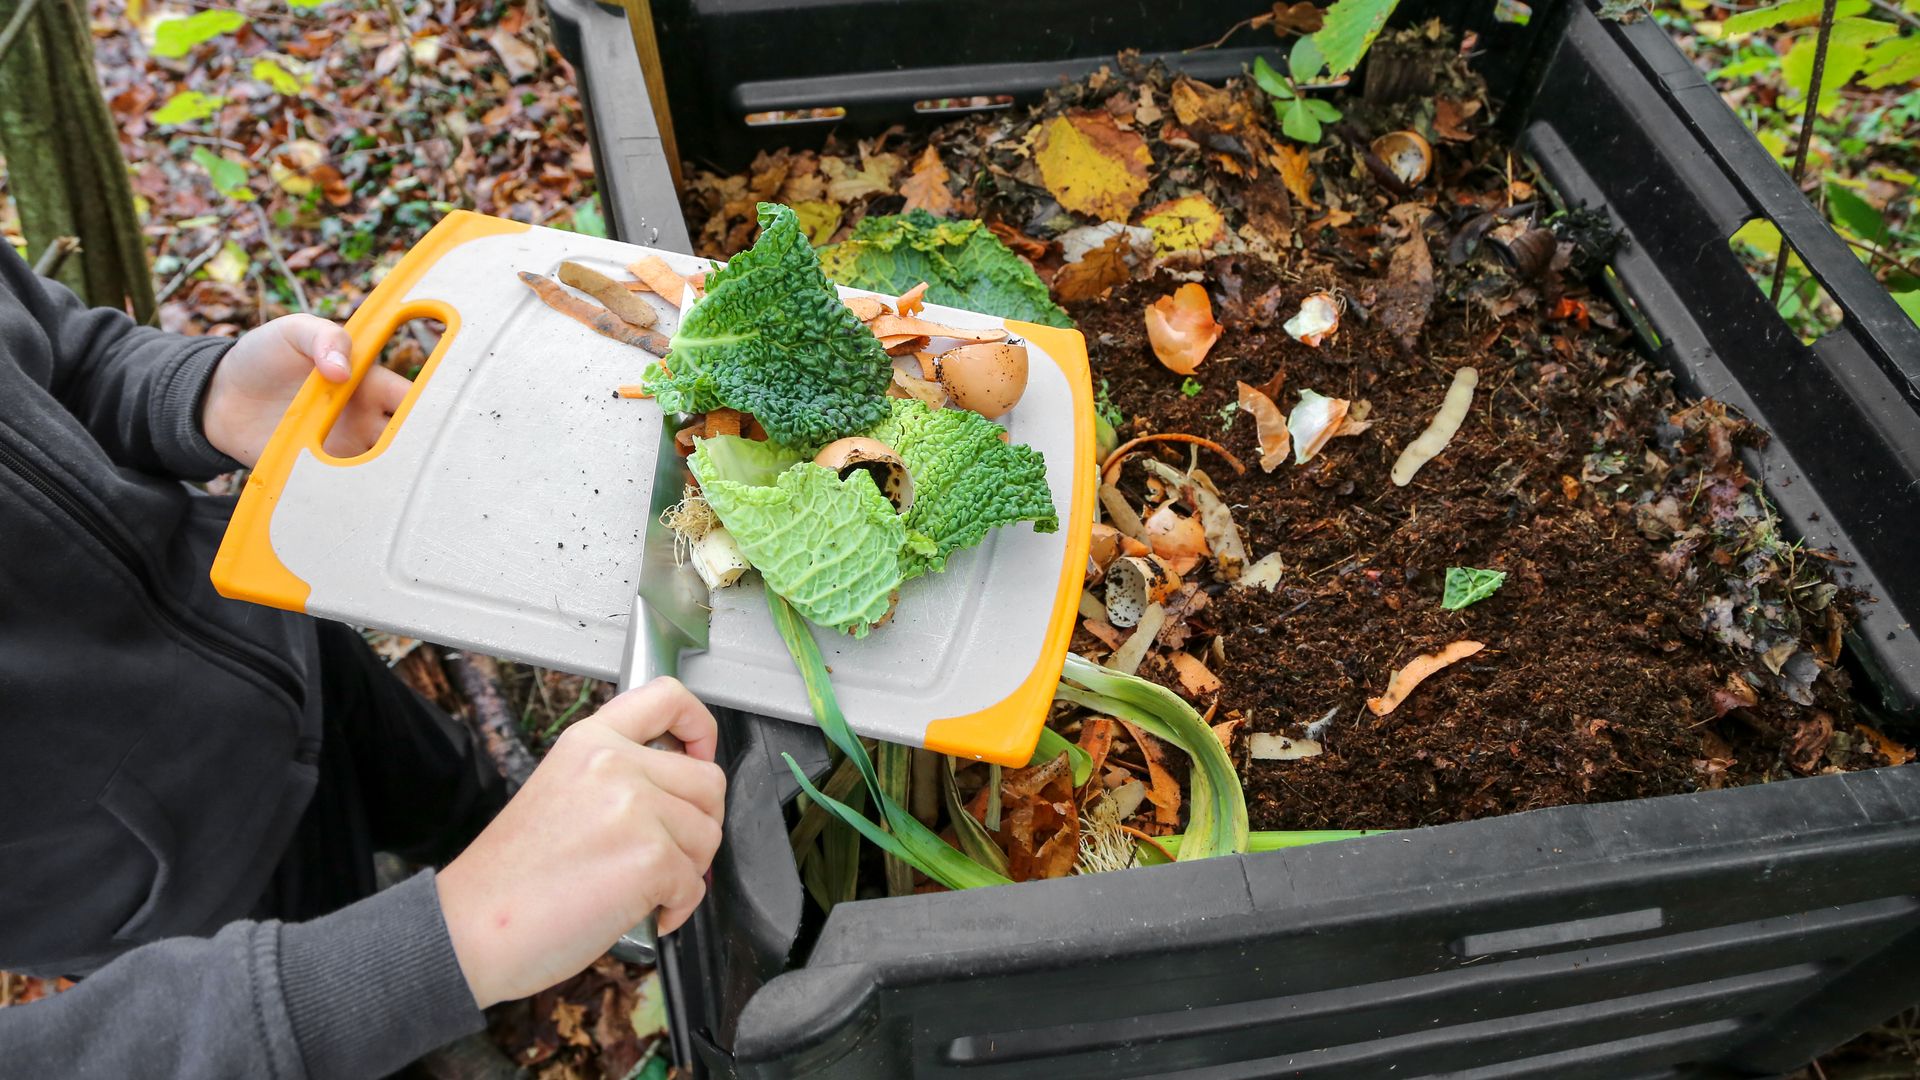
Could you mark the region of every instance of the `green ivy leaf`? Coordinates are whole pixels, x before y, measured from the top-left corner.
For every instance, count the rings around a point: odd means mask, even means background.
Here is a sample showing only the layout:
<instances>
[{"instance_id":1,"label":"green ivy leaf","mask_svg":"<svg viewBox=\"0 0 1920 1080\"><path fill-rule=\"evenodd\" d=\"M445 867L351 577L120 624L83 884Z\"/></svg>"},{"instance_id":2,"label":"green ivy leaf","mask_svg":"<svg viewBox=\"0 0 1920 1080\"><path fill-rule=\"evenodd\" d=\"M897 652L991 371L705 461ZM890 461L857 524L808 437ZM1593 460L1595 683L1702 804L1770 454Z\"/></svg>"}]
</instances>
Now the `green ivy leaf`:
<instances>
[{"instance_id":1,"label":"green ivy leaf","mask_svg":"<svg viewBox=\"0 0 1920 1080\"><path fill-rule=\"evenodd\" d=\"M155 123L163 125L178 125L198 122L212 116L225 102L225 98L203 94L198 91L185 91L174 95L163 105L152 113L150 119Z\"/></svg>"},{"instance_id":2,"label":"green ivy leaf","mask_svg":"<svg viewBox=\"0 0 1920 1080\"><path fill-rule=\"evenodd\" d=\"M1738 13L1722 23L1722 40L1795 22L1820 18L1825 0L1787 0L1781 3ZM1839 0L1836 9L1836 16L1850 16L1862 14L1869 9L1871 0Z\"/></svg>"},{"instance_id":3,"label":"green ivy leaf","mask_svg":"<svg viewBox=\"0 0 1920 1080\"><path fill-rule=\"evenodd\" d=\"M1264 56L1257 56L1253 64L1252 75L1257 85L1271 96L1283 100L1291 99L1294 95L1293 89L1288 83L1267 61Z\"/></svg>"},{"instance_id":4,"label":"green ivy leaf","mask_svg":"<svg viewBox=\"0 0 1920 1080\"><path fill-rule=\"evenodd\" d=\"M252 200L253 196L247 186L248 170L246 166L227 159L204 147L198 147L193 151L192 160L206 171L218 192L226 197L242 201Z\"/></svg>"},{"instance_id":5,"label":"green ivy leaf","mask_svg":"<svg viewBox=\"0 0 1920 1080\"><path fill-rule=\"evenodd\" d=\"M248 17L240 12L225 10L206 10L187 17L166 19L156 24L153 55L171 59L183 57L196 46L218 36L236 31L247 24Z\"/></svg>"},{"instance_id":6,"label":"green ivy leaf","mask_svg":"<svg viewBox=\"0 0 1920 1080\"><path fill-rule=\"evenodd\" d=\"M1296 83L1305 83L1317 78L1326 66L1326 61L1315 39L1310 35L1296 39L1289 56L1289 65L1291 76Z\"/></svg>"},{"instance_id":7,"label":"green ivy leaf","mask_svg":"<svg viewBox=\"0 0 1920 1080\"><path fill-rule=\"evenodd\" d=\"M1329 75L1336 78L1355 69L1395 8L1398 0L1336 0L1324 13L1322 28L1311 36L1325 60ZM1863 4L1867 0L1854 0Z\"/></svg>"},{"instance_id":8,"label":"green ivy leaf","mask_svg":"<svg viewBox=\"0 0 1920 1080\"><path fill-rule=\"evenodd\" d=\"M1502 571L1464 567L1449 567L1446 572L1442 608L1451 611L1460 610L1490 596L1504 584L1506 573Z\"/></svg>"},{"instance_id":9,"label":"green ivy leaf","mask_svg":"<svg viewBox=\"0 0 1920 1080\"><path fill-rule=\"evenodd\" d=\"M1282 129L1287 136L1296 140L1307 143L1317 143L1321 136L1321 125L1306 104L1306 100L1297 98L1288 103L1282 118Z\"/></svg>"},{"instance_id":10,"label":"green ivy leaf","mask_svg":"<svg viewBox=\"0 0 1920 1080\"><path fill-rule=\"evenodd\" d=\"M278 93L287 96L296 96L304 90L307 84L274 59L263 57L254 61L251 67L251 78L267 84Z\"/></svg>"}]
</instances>

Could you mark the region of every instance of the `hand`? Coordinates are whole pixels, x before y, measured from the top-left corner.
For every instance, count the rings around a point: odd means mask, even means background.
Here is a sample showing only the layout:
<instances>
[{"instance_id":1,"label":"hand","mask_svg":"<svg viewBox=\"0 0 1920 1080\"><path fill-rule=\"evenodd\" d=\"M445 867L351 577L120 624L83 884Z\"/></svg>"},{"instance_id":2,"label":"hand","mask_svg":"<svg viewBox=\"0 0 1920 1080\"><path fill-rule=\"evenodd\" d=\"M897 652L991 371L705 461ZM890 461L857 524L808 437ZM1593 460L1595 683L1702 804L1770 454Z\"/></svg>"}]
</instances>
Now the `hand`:
<instances>
[{"instance_id":1,"label":"hand","mask_svg":"<svg viewBox=\"0 0 1920 1080\"><path fill-rule=\"evenodd\" d=\"M567 728L525 785L496 818L437 878L439 897L456 956L480 1007L532 995L582 970L653 910L660 909L658 929L666 934L686 921L705 894L705 873L721 841L725 777L713 760L717 738L713 716L677 681L665 677L616 698L596 714ZM646 748L643 744L669 730L687 746L685 755Z\"/></svg>"},{"instance_id":2,"label":"hand","mask_svg":"<svg viewBox=\"0 0 1920 1080\"><path fill-rule=\"evenodd\" d=\"M279 317L243 335L217 364L202 403L201 427L209 442L219 451L249 467L255 464L281 418L310 372L316 370L329 382L344 383L350 376L351 341L340 326L312 315L298 314ZM344 458L371 448L411 385L403 376L377 365L368 372L324 442L326 453Z\"/></svg>"}]
</instances>

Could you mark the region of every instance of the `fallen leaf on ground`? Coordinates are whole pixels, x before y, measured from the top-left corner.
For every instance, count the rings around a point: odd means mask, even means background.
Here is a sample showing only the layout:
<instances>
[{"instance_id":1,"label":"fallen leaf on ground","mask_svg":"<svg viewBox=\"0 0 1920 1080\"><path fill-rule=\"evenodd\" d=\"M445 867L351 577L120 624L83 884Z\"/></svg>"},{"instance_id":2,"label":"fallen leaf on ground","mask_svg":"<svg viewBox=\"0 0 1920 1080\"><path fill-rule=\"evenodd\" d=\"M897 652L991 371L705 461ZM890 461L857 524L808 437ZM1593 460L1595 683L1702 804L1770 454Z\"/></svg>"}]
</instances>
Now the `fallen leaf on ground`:
<instances>
[{"instance_id":1,"label":"fallen leaf on ground","mask_svg":"<svg viewBox=\"0 0 1920 1080\"><path fill-rule=\"evenodd\" d=\"M534 48L504 27L498 27L484 39L499 57L510 81L517 82L536 73L540 66L540 56Z\"/></svg>"},{"instance_id":2,"label":"fallen leaf on ground","mask_svg":"<svg viewBox=\"0 0 1920 1080\"><path fill-rule=\"evenodd\" d=\"M1098 248L1085 252L1079 260L1064 263L1055 274L1051 286L1054 298L1062 304L1099 298L1113 288L1131 281L1132 271L1128 258L1130 247L1129 238L1123 233L1114 233Z\"/></svg>"},{"instance_id":3,"label":"fallen leaf on ground","mask_svg":"<svg viewBox=\"0 0 1920 1080\"><path fill-rule=\"evenodd\" d=\"M1474 139L1474 133L1466 127L1466 120L1478 111L1479 103L1474 100L1463 104L1448 98L1435 98L1435 114L1433 124L1435 133L1448 140L1465 142Z\"/></svg>"},{"instance_id":4,"label":"fallen leaf on ground","mask_svg":"<svg viewBox=\"0 0 1920 1080\"><path fill-rule=\"evenodd\" d=\"M1419 655L1391 675L1385 692L1380 696L1367 699L1368 708L1377 716L1389 715L1425 679L1441 670L1482 650L1485 643L1469 640L1462 640L1451 643L1435 653Z\"/></svg>"},{"instance_id":5,"label":"fallen leaf on ground","mask_svg":"<svg viewBox=\"0 0 1920 1080\"><path fill-rule=\"evenodd\" d=\"M899 192L906 200L902 212L910 212L916 209L923 209L937 216L947 217L954 207L954 197L947 185L951 175L942 162L935 145L929 144L915 163L912 174L901 183Z\"/></svg>"},{"instance_id":6,"label":"fallen leaf on ground","mask_svg":"<svg viewBox=\"0 0 1920 1080\"><path fill-rule=\"evenodd\" d=\"M1011 879L1018 881L1065 876L1070 872L1078 851L1079 815L1073 789L1071 768L1065 752L1036 767L1010 771L1003 782L1003 818Z\"/></svg>"},{"instance_id":7,"label":"fallen leaf on ground","mask_svg":"<svg viewBox=\"0 0 1920 1080\"><path fill-rule=\"evenodd\" d=\"M1179 785L1167 767L1165 752L1158 740L1127 721L1121 720L1122 724L1141 751L1149 772L1148 800L1155 806L1155 821L1175 827L1179 824L1182 799Z\"/></svg>"},{"instance_id":8,"label":"fallen leaf on ground","mask_svg":"<svg viewBox=\"0 0 1920 1080\"><path fill-rule=\"evenodd\" d=\"M1408 203L1394 207L1388 212L1407 230L1407 236L1394 251L1388 268L1386 280L1380 291L1378 314L1381 324L1392 334L1403 349L1411 351L1426 323L1434 295L1434 281L1432 263L1421 224L1428 211L1424 206Z\"/></svg>"},{"instance_id":9,"label":"fallen leaf on ground","mask_svg":"<svg viewBox=\"0 0 1920 1080\"><path fill-rule=\"evenodd\" d=\"M859 167L842 158L822 157L819 170L827 177L827 195L839 203L848 203L869 195L893 193L893 178L902 164L901 159L894 154L875 154L865 158Z\"/></svg>"},{"instance_id":10,"label":"fallen leaf on ground","mask_svg":"<svg viewBox=\"0 0 1920 1080\"><path fill-rule=\"evenodd\" d=\"M1140 223L1154 232L1154 253L1162 256L1181 251L1208 251L1225 237L1225 220L1218 208L1203 195L1193 194L1158 204L1146 211Z\"/></svg>"},{"instance_id":11,"label":"fallen leaf on ground","mask_svg":"<svg viewBox=\"0 0 1920 1080\"><path fill-rule=\"evenodd\" d=\"M1311 198L1312 179L1309 152L1302 148L1281 145L1275 148L1275 164L1288 191L1302 210L1313 210L1318 208Z\"/></svg>"},{"instance_id":12,"label":"fallen leaf on ground","mask_svg":"<svg viewBox=\"0 0 1920 1080\"><path fill-rule=\"evenodd\" d=\"M1233 110L1232 95L1227 91L1183 76L1175 81L1170 96L1175 116L1183 126L1191 126L1203 121L1218 122L1230 116Z\"/></svg>"},{"instance_id":13,"label":"fallen leaf on ground","mask_svg":"<svg viewBox=\"0 0 1920 1080\"><path fill-rule=\"evenodd\" d=\"M1121 129L1107 112L1078 111L1054 117L1041 128L1033 157L1047 189L1065 209L1105 220L1128 220L1148 186L1152 156L1144 139L1136 132Z\"/></svg>"},{"instance_id":14,"label":"fallen leaf on ground","mask_svg":"<svg viewBox=\"0 0 1920 1080\"><path fill-rule=\"evenodd\" d=\"M1086 787L1086 793L1089 797L1100 789L1099 779L1104 773L1106 761L1118 729L1118 723L1107 717L1090 717L1083 721L1078 744L1089 756L1091 763L1089 774L1091 781Z\"/></svg>"},{"instance_id":15,"label":"fallen leaf on ground","mask_svg":"<svg viewBox=\"0 0 1920 1080\"><path fill-rule=\"evenodd\" d=\"M1190 282L1153 302L1144 313L1150 343L1156 356L1163 365L1176 374L1192 375L1224 330L1214 318L1211 303L1204 286Z\"/></svg>"},{"instance_id":16,"label":"fallen leaf on ground","mask_svg":"<svg viewBox=\"0 0 1920 1080\"><path fill-rule=\"evenodd\" d=\"M1221 689L1221 681L1200 660L1185 652L1173 652L1170 659L1181 681L1182 687L1190 698L1204 697Z\"/></svg>"},{"instance_id":17,"label":"fallen leaf on ground","mask_svg":"<svg viewBox=\"0 0 1920 1080\"><path fill-rule=\"evenodd\" d=\"M1320 7L1306 0L1290 4L1280 0L1276 0L1271 10L1271 25L1277 35L1309 35L1317 32L1323 27L1324 13Z\"/></svg>"},{"instance_id":18,"label":"fallen leaf on ground","mask_svg":"<svg viewBox=\"0 0 1920 1080\"><path fill-rule=\"evenodd\" d=\"M842 206L838 203L822 200L809 200L790 203L796 215L802 230L816 248L829 242L842 221L844 214Z\"/></svg>"},{"instance_id":19,"label":"fallen leaf on ground","mask_svg":"<svg viewBox=\"0 0 1920 1080\"><path fill-rule=\"evenodd\" d=\"M558 1036L570 1044L586 1047L593 1045L593 1041L583 1026L586 1006L558 999L554 1004L552 1016Z\"/></svg>"},{"instance_id":20,"label":"fallen leaf on ground","mask_svg":"<svg viewBox=\"0 0 1920 1080\"><path fill-rule=\"evenodd\" d=\"M1254 417L1261 453L1260 464L1264 471L1271 472L1285 461L1290 448L1290 436L1285 419L1275 403L1263 392L1243 382L1237 382L1239 408Z\"/></svg>"},{"instance_id":21,"label":"fallen leaf on ground","mask_svg":"<svg viewBox=\"0 0 1920 1080\"><path fill-rule=\"evenodd\" d=\"M1903 765L1914 759L1915 754L1913 750L1893 740L1877 729L1865 724L1855 724L1861 734L1871 741L1882 756L1895 766Z\"/></svg>"}]
</instances>

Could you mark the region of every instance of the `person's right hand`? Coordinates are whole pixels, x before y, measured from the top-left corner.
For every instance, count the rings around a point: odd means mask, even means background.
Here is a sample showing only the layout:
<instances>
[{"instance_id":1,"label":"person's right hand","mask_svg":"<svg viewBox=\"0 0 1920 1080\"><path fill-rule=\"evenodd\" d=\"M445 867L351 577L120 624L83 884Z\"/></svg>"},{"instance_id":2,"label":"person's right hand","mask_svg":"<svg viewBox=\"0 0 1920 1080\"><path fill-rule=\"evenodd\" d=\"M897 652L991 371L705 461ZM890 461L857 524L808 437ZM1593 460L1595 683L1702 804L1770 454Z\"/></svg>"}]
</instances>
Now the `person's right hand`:
<instances>
[{"instance_id":1,"label":"person's right hand","mask_svg":"<svg viewBox=\"0 0 1920 1080\"><path fill-rule=\"evenodd\" d=\"M572 725L497 818L437 878L439 898L458 961L480 1007L532 995L584 969L651 912L660 908L658 931L667 934L686 920L705 894L704 875L720 843L726 778L713 761L717 739L714 717L679 682L664 678L618 696L595 715ZM669 731L687 747L685 755L646 748L643 744Z\"/></svg>"}]
</instances>

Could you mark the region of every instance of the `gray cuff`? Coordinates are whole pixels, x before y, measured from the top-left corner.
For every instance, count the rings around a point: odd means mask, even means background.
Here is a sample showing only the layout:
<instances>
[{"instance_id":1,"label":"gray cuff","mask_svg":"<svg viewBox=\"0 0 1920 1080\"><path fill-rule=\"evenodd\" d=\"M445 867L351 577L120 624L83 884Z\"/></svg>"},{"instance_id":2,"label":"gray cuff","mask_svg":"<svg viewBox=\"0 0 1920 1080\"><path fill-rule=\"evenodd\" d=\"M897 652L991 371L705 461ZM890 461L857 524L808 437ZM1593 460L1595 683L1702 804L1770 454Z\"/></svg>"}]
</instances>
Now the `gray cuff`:
<instances>
[{"instance_id":1,"label":"gray cuff","mask_svg":"<svg viewBox=\"0 0 1920 1080\"><path fill-rule=\"evenodd\" d=\"M240 464L209 444L201 427L201 405L217 363L234 344L234 339L202 338L193 340L172 363L172 369L161 376L158 391L152 398L151 430L155 433L156 451L169 475L188 480L204 480L240 468Z\"/></svg>"},{"instance_id":2,"label":"gray cuff","mask_svg":"<svg viewBox=\"0 0 1920 1080\"><path fill-rule=\"evenodd\" d=\"M424 871L402 883L330 915L304 923L284 925L280 934L280 978L289 1018L309 1075L317 1079L385 1076L435 1048L483 1028L485 1022L457 961L440 906L433 871Z\"/></svg>"}]
</instances>

